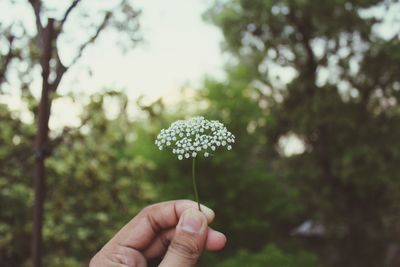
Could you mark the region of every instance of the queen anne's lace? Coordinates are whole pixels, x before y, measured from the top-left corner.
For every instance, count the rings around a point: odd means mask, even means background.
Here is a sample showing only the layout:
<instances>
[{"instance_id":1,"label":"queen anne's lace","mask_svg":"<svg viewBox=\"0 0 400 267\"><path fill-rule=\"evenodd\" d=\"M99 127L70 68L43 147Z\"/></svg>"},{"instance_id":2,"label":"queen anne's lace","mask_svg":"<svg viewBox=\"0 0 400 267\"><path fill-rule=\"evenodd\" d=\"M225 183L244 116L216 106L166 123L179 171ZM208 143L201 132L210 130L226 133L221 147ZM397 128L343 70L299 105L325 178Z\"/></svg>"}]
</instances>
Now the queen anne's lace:
<instances>
[{"instance_id":1,"label":"queen anne's lace","mask_svg":"<svg viewBox=\"0 0 400 267\"><path fill-rule=\"evenodd\" d=\"M220 147L225 147L229 150L232 150L232 145L235 141L235 136L230 132L226 128L221 122L214 120L209 121L201 117L196 117L186 120L179 120L171 124L171 126L166 129L162 129L155 142L159 149L170 148L180 161L185 158L197 157L201 152L207 158L210 154L210 153Z\"/></svg>"}]
</instances>

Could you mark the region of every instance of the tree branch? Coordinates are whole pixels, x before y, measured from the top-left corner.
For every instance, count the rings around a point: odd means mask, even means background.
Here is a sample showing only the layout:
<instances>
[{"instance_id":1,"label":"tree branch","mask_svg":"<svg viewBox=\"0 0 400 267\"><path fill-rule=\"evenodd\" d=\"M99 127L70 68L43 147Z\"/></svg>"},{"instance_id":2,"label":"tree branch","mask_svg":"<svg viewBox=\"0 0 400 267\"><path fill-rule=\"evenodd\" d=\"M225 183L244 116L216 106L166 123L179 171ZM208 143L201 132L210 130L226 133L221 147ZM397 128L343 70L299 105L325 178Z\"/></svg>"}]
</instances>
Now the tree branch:
<instances>
[{"instance_id":1,"label":"tree branch","mask_svg":"<svg viewBox=\"0 0 400 267\"><path fill-rule=\"evenodd\" d=\"M60 23L60 29L59 27L60 31L61 31L64 24L67 20L70 14L73 10L79 3L80 2L82 1L80 0L74 0L73 2L66 11L63 18Z\"/></svg>"},{"instance_id":2,"label":"tree branch","mask_svg":"<svg viewBox=\"0 0 400 267\"><path fill-rule=\"evenodd\" d=\"M42 34L43 30L43 26L40 19L41 8L42 4L41 0L28 0L32 7L33 8L36 22L36 26L38 33L38 38L37 38L39 43L41 42L41 38L40 37Z\"/></svg>"},{"instance_id":3,"label":"tree branch","mask_svg":"<svg viewBox=\"0 0 400 267\"><path fill-rule=\"evenodd\" d=\"M290 20L298 30L301 35L301 41L306 51L307 55L307 67L309 77L314 77L317 68L317 64L315 58L315 56L312 50L312 48L310 44L310 40L311 38L308 30L309 26L306 25L296 17L296 16L291 10L288 15L289 20Z\"/></svg>"},{"instance_id":4,"label":"tree branch","mask_svg":"<svg viewBox=\"0 0 400 267\"><path fill-rule=\"evenodd\" d=\"M72 127L64 127L61 134L56 137L51 141L50 148L50 152L51 154L54 150L56 148L64 142L66 137L79 132L84 126L86 126L90 119L89 116L88 118L82 119L82 120L79 126L71 128Z\"/></svg>"},{"instance_id":5,"label":"tree branch","mask_svg":"<svg viewBox=\"0 0 400 267\"><path fill-rule=\"evenodd\" d=\"M7 71L9 65L13 57L15 56L13 52L13 47L12 47L15 36L13 35L9 35L7 38L7 39L9 43L9 50L4 59L1 60L0 75L0 86L1 88L1 84L5 81L5 75Z\"/></svg>"},{"instance_id":6,"label":"tree branch","mask_svg":"<svg viewBox=\"0 0 400 267\"><path fill-rule=\"evenodd\" d=\"M57 50L56 57L56 61L55 72L56 76L54 80L51 84L51 89L54 93L55 92L59 85L63 76L68 69L68 68L63 65L59 56L58 52Z\"/></svg>"},{"instance_id":7,"label":"tree branch","mask_svg":"<svg viewBox=\"0 0 400 267\"><path fill-rule=\"evenodd\" d=\"M78 53L74 59L72 61L68 68L76 63L82 55L84 50L86 49L86 47L95 41L103 30L104 30L108 23L112 15L113 14L109 11L108 11L105 16L102 22L99 26L97 30L93 36L80 46Z\"/></svg>"}]
</instances>

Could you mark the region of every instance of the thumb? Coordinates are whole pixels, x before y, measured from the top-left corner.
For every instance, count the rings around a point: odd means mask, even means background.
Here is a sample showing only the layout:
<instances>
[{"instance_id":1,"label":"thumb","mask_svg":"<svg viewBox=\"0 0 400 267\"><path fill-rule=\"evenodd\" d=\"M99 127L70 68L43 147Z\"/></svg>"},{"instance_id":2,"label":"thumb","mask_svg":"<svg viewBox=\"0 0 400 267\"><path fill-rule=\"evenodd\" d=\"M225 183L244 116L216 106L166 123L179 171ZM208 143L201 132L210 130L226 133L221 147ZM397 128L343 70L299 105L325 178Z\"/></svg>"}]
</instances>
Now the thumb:
<instances>
[{"instance_id":1,"label":"thumb","mask_svg":"<svg viewBox=\"0 0 400 267\"><path fill-rule=\"evenodd\" d=\"M191 208L185 211L182 215L176 228L176 232L174 237L163 260L159 266L162 267L172 266L177 267L187 267L194 266L204 248L206 240L208 227L207 224L207 219L203 213L195 209Z\"/></svg>"}]
</instances>

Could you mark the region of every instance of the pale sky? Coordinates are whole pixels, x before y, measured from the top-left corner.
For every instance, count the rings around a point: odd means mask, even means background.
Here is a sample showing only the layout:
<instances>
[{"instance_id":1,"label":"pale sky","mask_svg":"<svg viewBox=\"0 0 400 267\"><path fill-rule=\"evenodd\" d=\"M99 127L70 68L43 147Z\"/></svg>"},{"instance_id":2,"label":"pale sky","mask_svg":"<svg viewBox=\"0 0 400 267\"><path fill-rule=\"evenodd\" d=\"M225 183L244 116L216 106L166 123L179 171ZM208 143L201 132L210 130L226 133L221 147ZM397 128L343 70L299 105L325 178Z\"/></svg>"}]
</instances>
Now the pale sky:
<instances>
[{"instance_id":1,"label":"pale sky","mask_svg":"<svg viewBox=\"0 0 400 267\"><path fill-rule=\"evenodd\" d=\"M94 45L87 50L79 64L68 73L60 88L60 93L77 92L93 93L105 88L124 90L133 100L142 94L149 100L153 100L162 96L166 97L178 94L178 89L185 85L189 85L195 87L201 84L202 79L207 75L218 77L222 76L223 59L220 50L221 34L217 28L204 22L201 15L210 5L212 1L196 0L138 0L135 5L143 11L140 19L143 42L124 55L116 46L115 42L104 36ZM54 105L53 114L54 118L51 123L55 128L60 120L67 124L76 125L80 123L77 119L79 112L79 106L75 109L68 108L71 104L67 101L60 101ZM88 76L87 71L83 71L89 67L93 76ZM66 108L71 111L66 113Z\"/></svg>"},{"instance_id":2,"label":"pale sky","mask_svg":"<svg viewBox=\"0 0 400 267\"><path fill-rule=\"evenodd\" d=\"M222 68L224 60L220 51L220 44L222 40L222 35L218 29L202 20L202 14L212 4L212 0L137 0L132 2L142 13L139 20L141 27L140 31L143 41L126 53L122 53L109 33L104 32L95 44L87 48L78 63L67 72L60 85L58 92L62 94L74 93L88 95L106 89L124 90L133 100L143 94L149 101L162 96L170 96L177 93L182 86L187 85L194 87L198 86L206 75L220 78L223 74ZM52 119L50 123L51 128L57 128L63 125L75 126L79 124L78 118L81 109L78 104L73 105L69 99L58 99L53 106ZM4 2L0 4L0 15L4 21L13 20L18 17L22 17L28 27L34 27L32 13L29 6L20 0L11 10ZM75 53L73 43L61 39L58 45L63 63L68 63ZM59 17L68 3L54 2L54 0L44 1L48 7L55 6L55 11L52 16ZM9 97L1 97L0 102L7 102L13 109L21 109L21 104L18 95ZM79 31L75 28L73 34L74 39L82 38L86 39L86 30ZM34 95L40 96L40 78L32 84ZM86 4L94 8L100 4L97 0L87 0ZM30 121L29 115L25 120ZM10 91L13 96L11 85Z\"/></svg>"},{"instance_id":3,"label":"pale sky","mask_svg":"<svg viewBox=\"0 0 400 267\"><path fill-rule=\"evenodd\" d=\"M87 50L78 67L70 71L62 86L61 92L72 90L95 92L104 87L109 87L123 89L132 97L136 97L142 94L153 98L170 93L185 84L198 85L205 75L217 76L222 74L222 68L223 62L219 44L222 40L221 34L217 28L202 21L202 14L209 6L211 2L202 0L137 0L136 5L143 11L140 18L141 30L144 41L126 54L122 54L113 41L102 37L98 43ZM81 74L82 66L90 67L93 73L91 78ZM80 77L79 84L75 83L71 86L71 82Z\"/></svg>"}]
</instances>

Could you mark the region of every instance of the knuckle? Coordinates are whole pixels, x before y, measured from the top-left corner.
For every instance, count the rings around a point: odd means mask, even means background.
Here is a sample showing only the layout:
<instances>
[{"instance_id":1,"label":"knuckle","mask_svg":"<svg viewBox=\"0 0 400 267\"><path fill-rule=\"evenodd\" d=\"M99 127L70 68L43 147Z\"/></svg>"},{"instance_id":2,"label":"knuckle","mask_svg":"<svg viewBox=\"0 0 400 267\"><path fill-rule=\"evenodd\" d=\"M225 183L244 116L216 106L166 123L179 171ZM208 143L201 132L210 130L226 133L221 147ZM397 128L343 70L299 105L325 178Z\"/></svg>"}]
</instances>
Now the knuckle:
<instances>
[{"instance_id":1,"label":"knuckle","mask_svg":"<svg viewBox=\"0 0 400 267\"><path fill-rule=\"evenodd\" d=\"M181 257L184 258L193 263L195 263L200 254L202 250L201 246L199 244L194 238L190 238L189 236L183 236L185 237L175 239L170 243L169 249L172 253L176 254Z\"/></svg>"},{"instance_id":2,"label":"knuckle","mask_svg":"<svg viewBox=\"0 0 400 267\"><path fill-rule=\"evenodd\" d=\"M139 213L141 215L147 216L147 215L156 213L162 211L165 205L162 201L161 203L157 203L155 204L149 205L143 208Z\"/></svg>"},{"instance_id":3,"label":"knuckle","mask_svg":"<svg viewBox=\"0 0 400 267\"><path fill-rule=\"evenodd\" d=\"M116 254L112 254L114 255L110 255L110 262L114 264L113 266L118 267L141 267L145 266L145 262L143 258L144 257L129 257L126 255Z\"/></svg>"},{"instance_id":4,"label":"knuckle","mask_svg":"<svg viewBox=\"0 0 400 267\"><path fill-rule=\"evenodd\" d=\"M142 209L140 213L145 213L145 214L149 213L152 209L154 209L155 204L154 204L147 206Z\"/></svg>"},{"instance_id":5,"label":"knuckle","mask_svg":"<svg viewBox=\"0 0 400 267\"><path fill-rule=\"evenodd\" d=\"M99 262L103 263L100 265L93 265L93 267L107 266L108 267L143 267L147 266L146 261L144 257L140 252L135 249L119 244L115 244L109 247L103 251L103 258Z\"/></svg>"}]
</instances>

